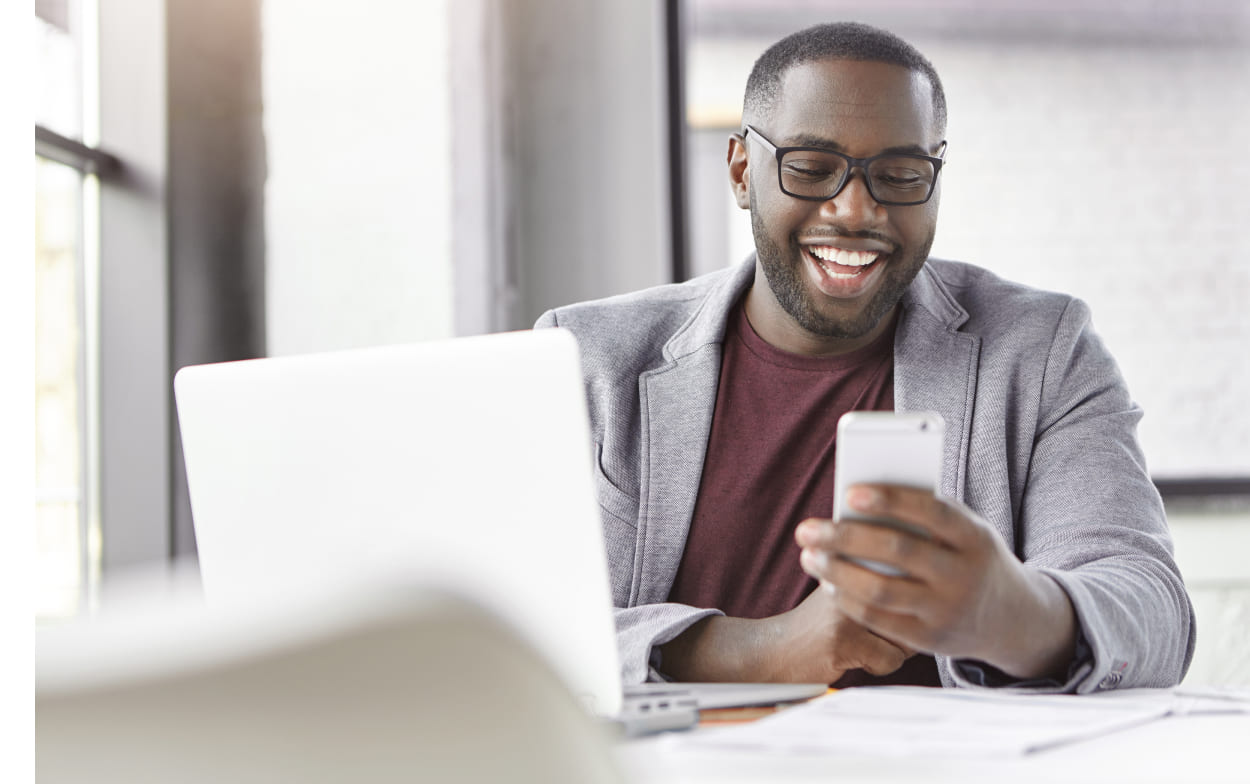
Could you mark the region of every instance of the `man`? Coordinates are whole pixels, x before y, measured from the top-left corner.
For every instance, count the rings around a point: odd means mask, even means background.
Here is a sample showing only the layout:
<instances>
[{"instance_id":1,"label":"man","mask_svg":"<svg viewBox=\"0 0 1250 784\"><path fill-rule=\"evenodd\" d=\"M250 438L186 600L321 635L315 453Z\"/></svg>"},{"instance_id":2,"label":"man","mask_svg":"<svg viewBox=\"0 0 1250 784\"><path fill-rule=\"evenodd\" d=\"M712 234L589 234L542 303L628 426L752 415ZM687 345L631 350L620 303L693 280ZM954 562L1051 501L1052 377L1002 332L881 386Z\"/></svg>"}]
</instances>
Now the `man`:
<instances>
[{"instance_id":1,"label":"man","mask_svg":"<svg viewBox=\"0 0 1250 784\"><path fill-rule=\"evenodd\" d=\"M728 176L739 207L750 210L757 253L742 266L679 284L547 312L537 324L572 329L582 348L624 678L954 685L1010 686L1073 692L1176 684L1189 664L1194 644L1192 609L1174 561L1162 504L1148 476L1134 432L1140 414L1080 301L1009 283L970 265L931 259L945 149L946 104L939 77L921 53L891 34L859 24L814 27L781 40L759 58L747 83L742 132L728 142ZM853 487L847 501L862 511L903 522L922 531L831 519L836 421L848 410L934 410L947 425L941 493L882 485ZM852 562L850 556L893 565L903 576L886 576Z\"/></svg>"}]
</instances>

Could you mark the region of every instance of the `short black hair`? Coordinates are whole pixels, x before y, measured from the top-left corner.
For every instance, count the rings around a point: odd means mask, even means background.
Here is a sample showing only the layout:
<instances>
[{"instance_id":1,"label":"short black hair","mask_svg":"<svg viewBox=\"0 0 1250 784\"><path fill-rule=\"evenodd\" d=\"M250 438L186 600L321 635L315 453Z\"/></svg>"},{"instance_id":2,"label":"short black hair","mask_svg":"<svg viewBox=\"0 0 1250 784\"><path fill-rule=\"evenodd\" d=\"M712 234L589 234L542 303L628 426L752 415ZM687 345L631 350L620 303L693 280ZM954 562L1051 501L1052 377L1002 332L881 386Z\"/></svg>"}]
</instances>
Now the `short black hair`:
<instances>
[{"instance_id":1,"label":"short black hair","mask_svg":"<svg viewBox=\"0 0 1250 784\"><path fill-rule=\"evenodd\" d=\"M768 118L780 92L782 77L791 68L797 65L829 59L838 59L879 62L898 65L925 76L931 84L935 119L943 134L946 123L946 99L940 78L930 61L913 46L893 33L861 23L840 22L813 26L787 36L769 47L756 61L747 81L743 110L744 117Z\"/></svg>"}]
</instances>

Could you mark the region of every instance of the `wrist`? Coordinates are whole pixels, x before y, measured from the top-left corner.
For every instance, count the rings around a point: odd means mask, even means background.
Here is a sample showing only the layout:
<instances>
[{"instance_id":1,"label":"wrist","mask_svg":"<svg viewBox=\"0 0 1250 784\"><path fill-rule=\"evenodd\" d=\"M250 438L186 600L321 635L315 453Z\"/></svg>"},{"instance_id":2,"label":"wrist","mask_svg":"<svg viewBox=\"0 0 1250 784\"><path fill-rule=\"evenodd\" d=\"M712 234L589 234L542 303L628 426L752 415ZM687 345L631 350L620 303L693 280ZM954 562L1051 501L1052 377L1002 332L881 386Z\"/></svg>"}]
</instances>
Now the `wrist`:
<instances>
[{"instance_id":1,"label":"wrist","mask_svg":"<svg viewBox=\"0 0 1250 784\"><path fill-rule=\"evenodd\" d=\"M1024 679L1053 678L1063 681L1075 654L1077 633L1076 614L1066 592L1046 574L1026 568L1021 570L1024 580L1023 601L1009 608L1008 621L1003 631L995 636L1000 644L994 652L983 660L1013 677Z\"/></svg>"},{"instance_id":2,"label":"wrist","mask_svg":"<svg viewBox=\"0 0 1250 784\"><path fill-rule=\"evenodd\" d=\"M751 620L717 615L700 619L672 640L659 646L661 653L661 672L677 681L700 682L754 682L767 680L760 665L770 657L761 655L761 639L769 636L766 629L769 619Z\"/></svg>"}]
</instances>

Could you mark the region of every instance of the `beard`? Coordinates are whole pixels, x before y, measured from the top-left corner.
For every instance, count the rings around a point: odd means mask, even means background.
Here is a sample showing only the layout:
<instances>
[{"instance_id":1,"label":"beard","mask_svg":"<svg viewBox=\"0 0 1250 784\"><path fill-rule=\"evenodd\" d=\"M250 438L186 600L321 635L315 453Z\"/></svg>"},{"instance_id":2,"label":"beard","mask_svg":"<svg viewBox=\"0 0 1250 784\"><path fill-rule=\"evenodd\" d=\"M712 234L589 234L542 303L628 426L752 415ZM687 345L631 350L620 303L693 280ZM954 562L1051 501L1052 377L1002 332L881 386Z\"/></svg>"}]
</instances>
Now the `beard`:
<instances>
[{"instance_id":1,"label":"beard","mask_svg":"<svg viewBox=\"0 0 1250 784\"><path fill-rule=\"evenodd\" d=\"M756 208L752 191L751 196L751 221L758 257L769 287L778 303L805 331L817 336L841 339L853 339L865 336L888 314L894 309L928 257L936 229L931 229L926 239L912 250L896 246L890 255L875 262L888 264L878 289L856 314L846 317L835 317L821 312L813 298L820 295L811 290L804 280L803 266L806 262L796 236L791 234L788 248L783 249L770 239ZM884 240L879 234L863 231L839 233L847 238L868 238Z\"/></svg>"}]
</instances>

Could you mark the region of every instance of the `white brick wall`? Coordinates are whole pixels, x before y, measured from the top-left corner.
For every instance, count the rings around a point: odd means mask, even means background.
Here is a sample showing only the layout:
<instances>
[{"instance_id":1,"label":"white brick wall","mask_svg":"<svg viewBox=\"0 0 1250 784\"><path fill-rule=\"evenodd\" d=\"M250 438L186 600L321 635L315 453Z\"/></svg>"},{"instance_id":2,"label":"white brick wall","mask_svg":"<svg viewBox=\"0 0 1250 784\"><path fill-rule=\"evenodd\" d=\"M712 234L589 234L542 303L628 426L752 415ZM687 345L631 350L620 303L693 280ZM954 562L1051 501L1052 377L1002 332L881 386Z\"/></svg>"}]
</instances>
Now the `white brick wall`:
<instances>
[{"instance_id":1,"label":"white brick wall","mask_svg":"<svg viewBox=\"0 0 1250 784\"><path fill-rule=\"evenodd\" d=\"M1153 472L1159 476L1250 474L1250 307L1250 237L1245 228L1250 196L1250 52L1234 48L1057 46L926 43L922 45L944 78L950 105L950 165L944 172L942 213L935 253L979 263L1014 279L1078 295L1091 304L1097 327L1116 354L1146 417L1140 429Z\"/></svg>"}]
</instances>

